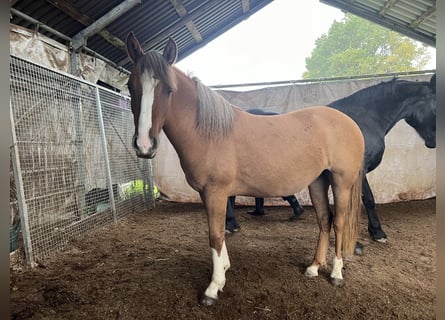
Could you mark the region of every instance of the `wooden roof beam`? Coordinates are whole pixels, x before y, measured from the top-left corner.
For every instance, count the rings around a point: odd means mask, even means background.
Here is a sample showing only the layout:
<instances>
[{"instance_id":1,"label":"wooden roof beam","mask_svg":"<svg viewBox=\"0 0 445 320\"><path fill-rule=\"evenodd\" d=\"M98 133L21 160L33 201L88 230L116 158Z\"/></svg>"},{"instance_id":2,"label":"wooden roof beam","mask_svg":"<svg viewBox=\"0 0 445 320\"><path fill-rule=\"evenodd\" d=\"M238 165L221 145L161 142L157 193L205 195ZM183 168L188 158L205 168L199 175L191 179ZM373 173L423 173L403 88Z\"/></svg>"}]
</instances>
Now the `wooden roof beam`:
<instances>
[{"instance_id":1,"label":"wooden roof beam","mask_svg":"<svg viewBox=\"0 0 445 320\"><path fill-rule=\"evenodd\" d=\"M383 17L394 5L397 1L398 0L391 0L387 1L385 5L383 7L379 12L379 15Z\"/></svg>"},{"instance_id":2,"label":"wooden roof beam","mask_svg":"<svg viewBox=\"0 0 445 320\"><path fill-rule=\"evenodd\" d=\"M95 22L95 20L86 15L79 10L73 5L65 0L46 0L54 6L74 19L85 26L89 26ZM106 29L102 29L98 34L101 36L113 46L125 51L125 42L119 38L113 35L108 31Z\"/></svg>"},{"instance_id":3,"label":"wooden roof beam","mask_svg":"<svg viewBox=\"0 0 445 320\"><path fill-rule=\"evenodd\" d=\"M206 11L211 7L221 2L218 0L212 0L198 9L191 13L187 13L182 19L173 25L156 35L154 38L147 42L141 44L142 48L145 50L149 49L155 44L162 39L166 38L179 29L184 26L187 22L191 21ZM121 66L129 62L131 60L127 57L117 63L120 67Z\"/></svg>"},{"instance_id":4,"label":"wooden roof beam","mask_svg":"<svg viewBox=\"0 0 445 320\"><path fill-rule=\"evenodd\" d=\"M415 28L418 26L424 21L431 16L436 13L436 4L434 4L431 8L426 11L409 25L410 28Z\"/></svg>"},{"instance_id":5,"label":"wooden roof beam","mask_svg":"<svg viewBox=\"0 0 445 320\"><path fill-rule=\"evenodd\" d=\"M250 0L242 0L242 7L243 13L247 13L250 9Z\"/></svg>"},{"instance_id":6,"label":"wooden roof beam","mask_svg":"<svg viewBox=\"0 0 445 320\"><path fill-rule=\"evenodd\" d=\"M191 20L185 23L185 25L197 43L201 42L203 39L198 29L192 20ZM181 18L187 15L188 13L181 0L170 0L171 3L174 7L176 11L180 16Z\"/></svg>"},{"instance_id":7,"label":"wooden roof beam","mask_svg":"<svg viewBox=\"0 0 445 320\"><path fill-rule=\"evenodd\" d=\"M75 51L82 47L86 46L87 38L103 30L106 26L141 2L141 0L126 0L112 9L107 13L97 20L78 33L73 37L73 47Z\"/></svg>"}]
</instances>

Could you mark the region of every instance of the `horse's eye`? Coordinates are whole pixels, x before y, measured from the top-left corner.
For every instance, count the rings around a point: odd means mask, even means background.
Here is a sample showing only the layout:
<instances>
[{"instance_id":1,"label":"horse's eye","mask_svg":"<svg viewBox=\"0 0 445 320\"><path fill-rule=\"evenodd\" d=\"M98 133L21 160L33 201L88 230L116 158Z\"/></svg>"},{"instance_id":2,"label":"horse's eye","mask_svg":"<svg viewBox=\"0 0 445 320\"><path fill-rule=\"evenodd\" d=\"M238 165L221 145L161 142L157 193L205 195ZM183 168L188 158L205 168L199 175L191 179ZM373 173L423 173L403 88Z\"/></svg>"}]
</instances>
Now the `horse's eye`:
<instances>
[{"instance_id":1,"label":"horse's eye","mask_svg":"<svg viewBox=\"0 0 445 320\"><path fill-rule=\"evenodd\" d=\"M173 91L171 87L169 85L167 88L167 93L170 95Z\"/></svg>"}]
</instances>

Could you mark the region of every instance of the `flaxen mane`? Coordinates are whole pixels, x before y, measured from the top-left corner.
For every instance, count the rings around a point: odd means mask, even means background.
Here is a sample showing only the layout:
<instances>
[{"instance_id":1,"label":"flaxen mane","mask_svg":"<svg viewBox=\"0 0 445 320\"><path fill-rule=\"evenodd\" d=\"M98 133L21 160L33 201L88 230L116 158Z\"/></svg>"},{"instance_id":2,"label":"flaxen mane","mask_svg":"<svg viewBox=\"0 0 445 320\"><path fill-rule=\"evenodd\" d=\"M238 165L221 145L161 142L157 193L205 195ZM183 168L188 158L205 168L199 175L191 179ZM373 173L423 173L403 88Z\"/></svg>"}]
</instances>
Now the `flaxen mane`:
<instances>
[{"instance_id":1,"label":"flaxen mane","mask_svg":"<svg viewBox=\"0 0 445 320\"><path fill-rule=\"evenodd\" d=\"M231 130L233 121L233 106L218 93L205 86L200 80L195 77L191 78L196 82L197 88L197 94L199 103L198 112L197 128L207 137L215 139L225 135Z\"/></svg>"},{"instance_id":2,"label":"flaxen mane","mask_svg":"<svg viewBox=\"0 0 445 320\"><path fill-rule=\"evenodd\" d=\"M197 88L197 94L199 103L198 110L197 127L203 135L213 139L226 135L232 129L233 115L233 106L219 94L207 87L197 78L193 76L192 80L196 82ZM176 90L176 79L173 69L163 57L161 54L155 51L148 51L136 66L140 74L147 71L155 78L169 86L173 91Z\"/></svg>"}]
</instances>

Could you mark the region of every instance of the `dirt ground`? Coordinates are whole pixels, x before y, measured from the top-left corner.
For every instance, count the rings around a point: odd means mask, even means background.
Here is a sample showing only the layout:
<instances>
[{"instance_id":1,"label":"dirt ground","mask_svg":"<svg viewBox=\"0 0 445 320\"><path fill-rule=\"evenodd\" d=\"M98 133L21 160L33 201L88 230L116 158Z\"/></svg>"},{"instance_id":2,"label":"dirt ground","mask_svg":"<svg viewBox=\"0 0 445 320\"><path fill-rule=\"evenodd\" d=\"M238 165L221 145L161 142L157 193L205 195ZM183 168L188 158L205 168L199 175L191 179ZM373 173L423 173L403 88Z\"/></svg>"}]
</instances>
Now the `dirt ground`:
<instances>
[{"instance_id":1,"label":"dirt ground","mask_svg":"<svg viewBox=\"0 0 445 320\"><path fill-rule=\"evenodd\" d=\"M344 274L346 283L343 288L333 287L328 280L331 267L332 245L329 253L327 269L321 270L319 277L310 280L304 276L304 270L311 262L316 244L318 229L312 207L306 207L302 218L297 221L287 221L291 211L289 207L267 207L266 216L254 217L246 214L247 207L237 207L236 211L241 227L241 232L225 237L232 266L226 273L227 281L216 306L208 307L201 306L198 299L208 284L211 273L211 258L208 242L207 221L201 204L190 204L159 202L155 210L135 214L70 245L69 249L47 260L40 267L11 272L10 301L11 319L290 319L435 319L436 293L436 238L435 199L378 205L377 211L389 239L386 244L371 241L367 233L365 215L362 215L360 240L364 245L364 255L354 257L345 264Z\"/></svg>"}]
</instances>

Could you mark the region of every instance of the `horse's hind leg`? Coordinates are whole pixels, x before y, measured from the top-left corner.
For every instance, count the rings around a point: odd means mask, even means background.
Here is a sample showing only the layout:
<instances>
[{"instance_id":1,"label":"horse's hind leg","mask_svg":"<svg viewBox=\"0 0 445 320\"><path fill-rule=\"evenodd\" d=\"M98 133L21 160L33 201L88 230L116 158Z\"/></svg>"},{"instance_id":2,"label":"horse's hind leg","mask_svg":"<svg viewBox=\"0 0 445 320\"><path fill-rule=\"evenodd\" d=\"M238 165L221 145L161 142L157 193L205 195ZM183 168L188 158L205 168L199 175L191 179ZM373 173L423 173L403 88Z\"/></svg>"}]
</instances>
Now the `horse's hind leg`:
<instances>
[{"instance_id":1,"label":"horse's hind leg","mask_svg":"<svg viewBox=\"0 0 445 320\"><path fill-rule=\"evenodd\" d=\"M375 203L372 191L367 180L366 176L364 176L363 181L363 203L366 209L368 218L368 231L373 240L380 242L386 242L387 238L386 233L382 229L380 222L375 210Z\"/></svg>"},{"instance_id":2,"label":"horse's hind leg","mask_svg":"<svg viewBox=\"0 0 445 320\"><path fill-rule=\"evenodd\" d=\"M320 230L316 253L313 262L306 270L305 275L309 277L313 277L318 275L318 269L322 266L326 265L326 257L329 244L329 238L332 222L332 213L329 207L328 191L329 183L327 175L327 172L325 172L317 178L314 182L309 185L309 192L314 209L315 210L318 224Z\"/></svg>"},{"instance_id":3,"label":"horse's hind leg","mask_svg":"<svg viewBox=\"0 0 445 320\"><path fill-rule=\"evenodd\" d=\"M344 282L342 274L343 264L342 254L351 255L353 254L357 238L358 222L358 215L360 207L361 190L362 182L360 174L357 176L337 175L333 176L331 185L334 199L335 210L333 223L335 234L335 255L333 259L333 268L331 274L332 283L337 286L343 286ZM356 179L353 181L350 179Z\"/></svg>"},{"instance_id":4,"label":"horse's hind leg","mask_svg":"<svg viewBox=\"0 0 445 320\"><path fill-rule=\"evenodd\" d=\"M346 214L350 196L350 190L338 184L334 184L332 187L334 199L335 212L334 215L333 223L335 235L335 255L333 259L333 266L332 271L330 276L332 283L337 286L344 286L344 281L342 273L343 265L342 251L344 231L345 231L345 224Z\"/></svg>"},{"instance_id":5,"label":"horse's hind leg","mask_svg":"<svg viewBox=\"0 0 445 320\"><path fill-rule=\"evenodd\" d=\"M225 226L227 195L215 192L207 192L201 195L202 200L203 200L208 218L209 230L209 238L212 256L213 270L211 281L204 294L201 300L201 304L208 306L215 304L218 297L218 291L222 291L226 281L225 274L226 270L230 268L230 262L225 242Z\"/></svg>"}]
</instances>

